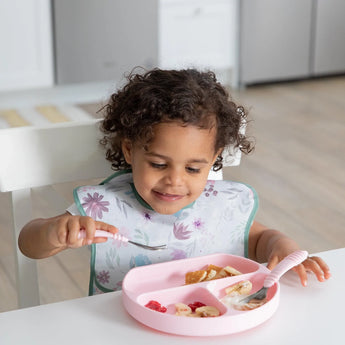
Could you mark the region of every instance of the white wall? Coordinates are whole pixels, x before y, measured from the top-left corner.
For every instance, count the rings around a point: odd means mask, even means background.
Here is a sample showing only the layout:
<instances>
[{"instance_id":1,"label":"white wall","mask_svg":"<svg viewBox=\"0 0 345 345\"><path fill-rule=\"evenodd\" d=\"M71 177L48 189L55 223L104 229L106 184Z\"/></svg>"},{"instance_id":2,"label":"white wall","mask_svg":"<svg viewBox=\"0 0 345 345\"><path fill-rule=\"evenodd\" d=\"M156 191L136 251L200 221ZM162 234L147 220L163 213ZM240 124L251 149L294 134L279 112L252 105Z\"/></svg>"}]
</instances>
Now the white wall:
<instances>
[{"instance_id":1,"label":"white wall","mask_svg":"<svg viewBox=\"0 0 345 345\"><path fill-rule=\"evenodd\" d=\"M52 38L50 7L50 0L6 0L0 2L0 91L9 90L49 86L53 85L53 71Z\"/></svg>"}]
</instances>

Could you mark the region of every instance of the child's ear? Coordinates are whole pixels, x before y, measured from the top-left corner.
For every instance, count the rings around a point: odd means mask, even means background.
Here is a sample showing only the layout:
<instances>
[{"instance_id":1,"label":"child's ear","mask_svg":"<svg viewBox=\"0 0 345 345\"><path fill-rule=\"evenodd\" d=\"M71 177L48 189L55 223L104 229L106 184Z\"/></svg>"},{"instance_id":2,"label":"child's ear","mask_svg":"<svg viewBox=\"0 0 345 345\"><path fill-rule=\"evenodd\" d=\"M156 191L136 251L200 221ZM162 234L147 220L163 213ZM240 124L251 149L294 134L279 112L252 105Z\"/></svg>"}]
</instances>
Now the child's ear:
<instances>
[{"instance_id":1,"label":"child's ear","mask_svg":"<svg viewBox=\"0 0 345 345\"><path fill-rule=\"evenodd\" d=\"M128 164L131 164L132 152L132 144L130 140L126 139L124 139L121 144L122 151L125 159Z\"/></svg>"},{"instance_id":2,"label":"child's ear","mask_svg":"<svg viewBox=\"0 0 345 345\"><path fill-rule=\"evenodd\" d=\"M220 148L215 155L213 161L212 165L213 165L220 154L222 154L222 152L224 148Z\"/></svg>"}]
</instances>

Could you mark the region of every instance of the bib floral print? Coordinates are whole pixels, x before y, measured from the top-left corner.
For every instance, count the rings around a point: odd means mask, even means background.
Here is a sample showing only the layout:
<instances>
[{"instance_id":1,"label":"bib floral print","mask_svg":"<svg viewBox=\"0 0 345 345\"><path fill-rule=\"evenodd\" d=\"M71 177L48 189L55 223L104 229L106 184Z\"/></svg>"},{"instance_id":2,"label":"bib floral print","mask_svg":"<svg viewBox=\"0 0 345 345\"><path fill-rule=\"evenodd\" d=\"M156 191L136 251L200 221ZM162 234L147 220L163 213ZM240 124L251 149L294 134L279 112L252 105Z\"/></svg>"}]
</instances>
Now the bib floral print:
<instances>
[{"instance_id":1,"label":"bib floral print","mask_svg":"<svg viewBox=\"0 0 345 345\"><path fill-rule=\"evenodd\" d=\"M228 253L241 256L247 256L248 236L258 205L256 192L250 187L241 183L229 181L208 181L202 194L193 204L189 205L173 215L165 215L156 213L139 196L134 186L131 172L127 170L115 173L99 185L78 187L74 192L75 201L80 213L116 226L121 234L134 241L149 245L156 245L167 244L167 249L156 251L146 250L131 244L115 240L110 240L101 244L92 244L91 249L91 257L90 294L120 290L124 276L131 268L149 264L217 253Z\"/></svg>"}]
</instances>

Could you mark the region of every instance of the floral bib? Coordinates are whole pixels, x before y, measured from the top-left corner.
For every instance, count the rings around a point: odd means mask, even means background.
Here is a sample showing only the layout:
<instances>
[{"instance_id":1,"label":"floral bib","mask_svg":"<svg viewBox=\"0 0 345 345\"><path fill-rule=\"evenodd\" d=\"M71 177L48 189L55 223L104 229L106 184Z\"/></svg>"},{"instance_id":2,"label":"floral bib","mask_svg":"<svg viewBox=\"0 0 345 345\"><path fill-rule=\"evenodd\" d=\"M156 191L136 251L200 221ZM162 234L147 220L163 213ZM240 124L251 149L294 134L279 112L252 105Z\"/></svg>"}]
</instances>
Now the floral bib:
<instances>
[{"instance_id":1,"label":"floral bib","mask_svg":"<svg viewBox=\"0 0 345 345\"><path fill-rule=\"evenodd\" d=\"M112 175L100 185L80 187L74 190L74 197L80 213L113 225L119 229L119 233L131 240L149 245L167 245L167 249L156 251L147 250L128 243L115 240L109 240L105 243L92 245L91 258L90 294L120 290L124 276L133 267L174 260L217 253L229 253L241 256L247 256L247 251L249 231L257 209L257 196L254 190L245 184L229 181L208 181L202 194L193 204L189 205L173 215L165 215L156 213L140 197L134 188L131 171L122 171Z\"/></svg>"}]
</instances>

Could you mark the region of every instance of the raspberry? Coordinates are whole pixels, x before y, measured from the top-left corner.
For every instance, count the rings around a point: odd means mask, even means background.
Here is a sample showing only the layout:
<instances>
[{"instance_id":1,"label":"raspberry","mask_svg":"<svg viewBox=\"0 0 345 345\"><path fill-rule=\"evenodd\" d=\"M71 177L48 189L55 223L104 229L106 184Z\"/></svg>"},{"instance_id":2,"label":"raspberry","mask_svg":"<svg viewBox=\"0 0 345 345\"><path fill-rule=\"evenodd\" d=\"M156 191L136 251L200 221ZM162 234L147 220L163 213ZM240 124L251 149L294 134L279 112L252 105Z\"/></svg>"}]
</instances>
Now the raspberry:
<instances>
[{"instance_id":1,"label":"raspberry","mask_svg":"<svg viewBox=\"0 0 345 345\"><path fill-rule=\"evenodd\" d=\"M153 310L164 313L167 311L167 308L161 305L158 301L152 300L151 300L144 306L146 307Z\"/></svg>"},{"instance_id":2,"label":"raspberry","mask_svg":"<svg viewBox=\"0 0 345 345\"><path fill-rule=\"evenodd\" d=\"M193 303L187 305L191 308L192 312L195 312L196 309L200 307L207 306L203 303L198 301L196 301Z\"/></svg>"}]
</instances>

